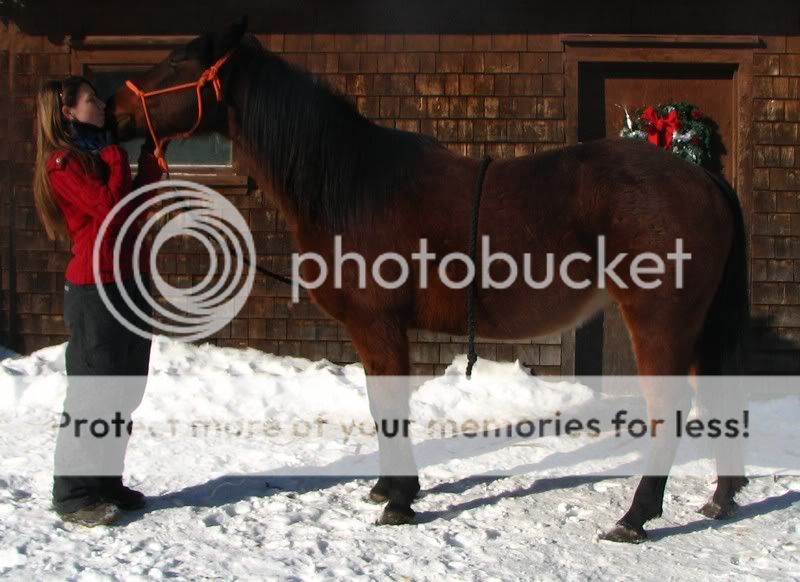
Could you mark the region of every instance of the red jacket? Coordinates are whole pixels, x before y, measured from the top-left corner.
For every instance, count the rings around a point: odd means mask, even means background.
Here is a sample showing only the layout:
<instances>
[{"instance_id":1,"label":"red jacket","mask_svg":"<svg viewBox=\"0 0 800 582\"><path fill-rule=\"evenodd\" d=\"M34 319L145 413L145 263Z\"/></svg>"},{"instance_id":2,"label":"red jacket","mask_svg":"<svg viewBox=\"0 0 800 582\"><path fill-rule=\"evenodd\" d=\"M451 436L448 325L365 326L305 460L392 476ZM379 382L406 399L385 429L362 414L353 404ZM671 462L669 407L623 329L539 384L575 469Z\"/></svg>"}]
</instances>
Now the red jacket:
<instances>
[{"instance_id":1,"label":"red jacket","mask_svg":"<svg viewBox=\"0 0 800 582\"><path fill-rule=\"evenodd\" d=\"M105 184L99 177L85 173L79 162L71 156L69 150L56 150L50 156L47 162L51 191L63 213L71 242L73 256L67 266L65 279L76 284L87 284L96 283L93 273L92 262L93 247L103 221L117 202L134 189L161 179L161 171L155 157L150 154L141 154L136 179L132 181L127 152L118 145L113 144L105 147L99 152L99 156L108 166L108 178ZM106 283L114 281L113 264L113 249L119 234L120 227L135 208L155 194L153 190L129 203L112 220L101 243L99 264L101 282ZM133 249L142 221L138 220L136 224L130 226L121 244L120 263L121 279L131 278L134 273L132 261ZM144 240L141 251L138 270L149 273L150 245Z\"/></svg>"}]
</instances>

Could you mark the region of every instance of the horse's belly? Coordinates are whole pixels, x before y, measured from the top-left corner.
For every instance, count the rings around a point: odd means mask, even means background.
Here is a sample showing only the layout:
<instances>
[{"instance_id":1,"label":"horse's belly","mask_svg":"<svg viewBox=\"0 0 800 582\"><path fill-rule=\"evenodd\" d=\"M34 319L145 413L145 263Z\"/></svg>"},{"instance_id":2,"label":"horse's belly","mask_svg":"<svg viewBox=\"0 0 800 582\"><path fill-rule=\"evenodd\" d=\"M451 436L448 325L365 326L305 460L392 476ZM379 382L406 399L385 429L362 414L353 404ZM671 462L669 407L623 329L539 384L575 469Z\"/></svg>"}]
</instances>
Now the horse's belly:
<instances>
[{"instance_id":1,"label":"horse's belly","mask_svg":"<svg viewBox=\"0 0 800 582\"><path fill-rule=\"evenodd\" d=\"M483 312L478 314L476 329L480 337L499 339L519 339L552 335L566 329L574 328L591 317L611 300L607 292L593 287L586 289L570 289L565 287L542 290L523 289L517 290L496 290L486 297L481 305Z\"/></svg>"},{"instance_id":2,"label":"horse's belly","mask_svg":"<svg viewBox=\"0 0 800 582\"><path fill-rule=\"evenodd\" d=\"M480 290L476 314L476 334L485 339L519 339L551 335L576 326L589 318L611 300L606 291L594 288L578 290L560 286L539 290L521 286L514 286L508 289L498 289ZM460 335L467 334L467 307L464 293L448 295L434 292L426 297L420 297L417 302L418 307L416 327L430 331Z\"/></svg>"}]
</instances>

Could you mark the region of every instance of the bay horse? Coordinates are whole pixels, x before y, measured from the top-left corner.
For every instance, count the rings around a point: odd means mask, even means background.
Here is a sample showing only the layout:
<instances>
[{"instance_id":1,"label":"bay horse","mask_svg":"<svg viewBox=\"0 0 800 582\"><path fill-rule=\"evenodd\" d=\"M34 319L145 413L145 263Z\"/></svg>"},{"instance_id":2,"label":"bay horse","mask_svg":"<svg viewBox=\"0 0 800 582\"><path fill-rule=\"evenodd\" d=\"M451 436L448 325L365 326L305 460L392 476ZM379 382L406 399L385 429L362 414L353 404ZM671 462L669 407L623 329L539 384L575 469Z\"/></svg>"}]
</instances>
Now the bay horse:
<instances>
[{"instance_id":1,"label":"bay horse","mask_svg":"<svg viewBox=\"0 0 800 582\"><path fill-rule=\"evenodd\" d=\"M734 374L740 370L749 312L746 234L738 196L724 180L657 147L638 140L613 139L595 141L521 157L495 160L486 170L476 232L490 238L492 250L521 259L526 251L563 258L578 251L589 255L590 261L572 264L572 279L588 278L593 284L576 290L558 278L545 288L535 290L518 279L506 288L482 288L477 291L475 314L479 337L509 339L549 335L580 324L603 306L606 296L619 304L630 335L639 373L646 377L675 376L704 375ZM107 113L122 140L151 133L159 143L190 128L199 135L215 132L231 139L243 170L274 200L285 216L299 252L316 252L332 265L335 233L342 236L342 252L356 252L369 262L382 253L392 252L408 258L424 237L437 257L466 250L471 236L472 196L481 161L451 152L431 137L377 125L361 115L352 103L319 80L262 47L241 20L224 31L196 37L109 98ZM359 288L356 263L344 263L341 286L328 280L308 292L313 302L346 328L367 374L370 408L376 423L391 409L408 415L408 394L399 395L376 389L370 379L410 374L408 330L417 329L465 335L468 289L446 285L433 266L427 269L428 287L415 286L422 273L412 261L409 281L387 290L368 273L365 288ZM692 259L684 265L684 286L678 289L676 268L668 265L660 288L640 289L625 275L602 290L597 283L597 238L604 236L609 256L627 253L622 270L638 252L666 256L679 238ZM379 438L381 473L368 498L385 505L379 524L414 523L412 503L420 488L418 474L393 474L388 459L413 459L409 441ZM627 512L603 537L613 541L639 542L647 538L643 524L661 514L667 475L644 475ZM701 512L712 518L723 518L735 507L734 496L747 480L730 472L718 474L716 490ZM659 418L660 409L682 405L645 378L643 388L650 418ZM319 271L315 264L303 263L303 279L312 281ZM508 269L502 264L492 264L494 280L502 280ZM674 443L654 452L672 459ZM464 265L452 263L452 280L458 280ZM535 280L542 280L542 264L534 265ZM186 91L170 90L185 83Z\"/></svg>"}]
</instances>

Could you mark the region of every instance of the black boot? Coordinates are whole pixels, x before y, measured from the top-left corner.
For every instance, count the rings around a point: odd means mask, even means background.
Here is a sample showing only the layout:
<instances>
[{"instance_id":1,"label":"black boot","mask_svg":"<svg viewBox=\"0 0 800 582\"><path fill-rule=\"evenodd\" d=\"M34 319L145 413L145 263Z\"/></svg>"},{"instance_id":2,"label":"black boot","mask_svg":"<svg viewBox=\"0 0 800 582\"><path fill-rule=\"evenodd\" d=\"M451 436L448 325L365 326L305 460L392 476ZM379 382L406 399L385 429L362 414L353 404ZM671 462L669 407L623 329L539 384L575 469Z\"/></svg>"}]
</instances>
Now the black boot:
<instances>
[{"instance_id":1,"label":"black boot","mask_svg":"<svg viewBox=\"0 0 800 582\"><path fill-rule=\"evenodd\" d=\"M100 483L103 478L94 476L56 476L53 482L53 508L64 521L88 527L100 525L108 525L116 521L120 514L119 508L112 503L105 501L99 494Z\"/></svg>"},{"instance_id":2,"label":"black boot","mask_svg":"<svg viewBox=\"0 0 800 582\"><path fill-rule=\"evenodd\" d=\"M129 511L141 509L146 505L146 497L140 492L123 485L121 476L110 477L100 477L100 485L99 494L102 500L108 502L112 503L122 510Z\"/></svg>"}]
</instances>

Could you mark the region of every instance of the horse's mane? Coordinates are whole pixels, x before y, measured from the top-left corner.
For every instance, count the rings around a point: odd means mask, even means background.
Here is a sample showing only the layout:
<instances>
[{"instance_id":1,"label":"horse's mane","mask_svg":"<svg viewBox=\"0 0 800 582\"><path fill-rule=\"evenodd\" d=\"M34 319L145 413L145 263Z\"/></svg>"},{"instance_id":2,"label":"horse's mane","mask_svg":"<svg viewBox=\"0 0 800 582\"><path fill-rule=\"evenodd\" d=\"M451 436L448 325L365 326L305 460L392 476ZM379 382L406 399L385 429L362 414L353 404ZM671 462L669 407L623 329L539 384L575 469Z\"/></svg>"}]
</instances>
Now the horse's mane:
<instances>
[{"instance_id":1,"label":"horse's mane","mask_svg":"<svg viewBox=\"0 0 800 582\"><path fill-rule=\"evenodd\" d=\"M256 43L245 43L238 48L243 53L238 74L242 89L238 122L244 147L256 162L263 163L274 188L286 196L300 217L324 226L338 230L387 206L393 196L413 173L425 146L437 141L424 135L378 126L361 115L352 103L309 74L281 59Z\"/></svg>"}]
</instances>

